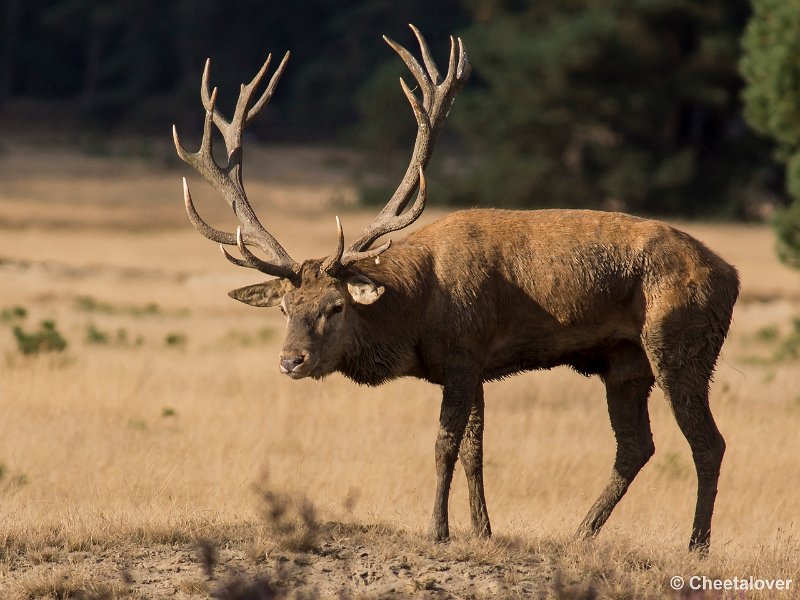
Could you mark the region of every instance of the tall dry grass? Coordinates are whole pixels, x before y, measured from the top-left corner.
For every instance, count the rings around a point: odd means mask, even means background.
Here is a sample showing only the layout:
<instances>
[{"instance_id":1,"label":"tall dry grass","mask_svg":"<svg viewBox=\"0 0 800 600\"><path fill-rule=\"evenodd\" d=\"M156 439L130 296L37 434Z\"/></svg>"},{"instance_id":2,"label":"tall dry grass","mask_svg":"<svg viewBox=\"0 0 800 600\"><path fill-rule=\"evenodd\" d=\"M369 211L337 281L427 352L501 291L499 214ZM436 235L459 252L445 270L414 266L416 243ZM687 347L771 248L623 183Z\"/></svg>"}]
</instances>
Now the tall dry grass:
<instances>
[{"instance_id":1,"label":"tall dry grass","mask_svg":"<svg viewBox=\"0 0 800 600\"><path fill-rule=\"evenodd\" d=\"M286 380L276 370L283 325L279 315L235 304L224 295L228 288L252 281L252 273L231 267L182 220L178 171L151 169L116 159L70 163L46 174L21 173L14 157L2 156L0 164L0 308L20 305L27 309L26 328L51 317L71 344L66 353L25 358L17 353L8 323L0 323L0 465L0 580L22 562L69 550L204 539L241 539L258 517L257 486L267 470L271 486L308 495L322 515L341 521L381 524L418 534L425 530L434 492L433 449L440 393L437 387L406 379L374 389L359 387L336 375L323 382ZM554 557L573 575L604 581L609 596L662 591L670 574L800 579L799 493L800 469L800 365L771 359L776 341L761 332L775 326L781 335L799 310L800 277L783 269L772 256L770 231L764 227L694 225L685 227L735 262L743 274L743 294L712 390L712 407L728 445L719 491L711 556L705 563L685 553L696 491L691 455L660 392L654 392L650 407L657 451L593 545L571 543L571 533L605 483L613 460L614 444L600 382L563 369L527 374L487 386L486 491L497 541L487 545L470 540L466 485L457 474L451 498L451 523L456 542L431 551L499 560L521 548ZM300 211L281 203L263 208L266 220L297 258L323 255L333 248L333 210L350 191L335 174L315 180ZM255 179L253 188L269 196L293 185ZM348 212L343 221L351 234L368 219L367 213ZM88 343L88 327L110 334L107 343ZM216 222L224 222L224 212L198 193ZM135 215L136 227L126 228L114 214ZM185 342L166 343L170 334L185 335ZM126 343L114 341L118 330L126 330Z\"/></svg>"}]
</instances>

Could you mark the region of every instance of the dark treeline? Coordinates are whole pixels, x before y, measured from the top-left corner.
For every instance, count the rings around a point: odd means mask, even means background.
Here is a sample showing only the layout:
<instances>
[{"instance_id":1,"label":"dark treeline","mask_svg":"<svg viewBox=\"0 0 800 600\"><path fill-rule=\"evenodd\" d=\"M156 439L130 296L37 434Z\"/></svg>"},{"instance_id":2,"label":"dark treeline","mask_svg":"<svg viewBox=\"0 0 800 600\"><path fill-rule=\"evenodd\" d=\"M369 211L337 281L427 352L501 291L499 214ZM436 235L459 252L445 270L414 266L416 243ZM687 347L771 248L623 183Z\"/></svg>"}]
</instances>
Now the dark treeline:
<instances>
[{"instance_id":1,"label":"dark treeline","mask_svg":"<svg viewBox=\"0 0 800 600\"><path fill-rule=\"evenodd\" d=\"M230 3L212 0L5 0L3 55L0 65L0 102L22 96L65 101L76 112L99 124L118 125L126 120L138 127L161 126L183 118L187 109L197 105L200 76L206 57L213 58L212 83L220 87L223 107L233 104L239 83L250 79L270 51L279 59L287 49L292 51L289 69L270 110L270 118L283 134L328 139L352 126L358 117L356 95L381 61L392 57L380 34L408 38L406 24L414 19L432 40L440 40L467 25L467 15L457 0L417 0L397 3L391 0L309 0L281 2L258 0L238 0ZM196 114L186 115L186 127L196 126Z\"/></svg>"},{"instance_id":2,"label":"dark treeline","mask_svg":"<svg viewBox=\"0 0 800 600\"><path fill-rule=\"evenodd\" d=\"M576 206L624 209L644 213L747 218L782 180L768 146L749 131L741 115L739 72L740 38L751 12L748 0L342 0L302 0L298 2L186 0L4 0L0 62L0 105L32 99L49 101L88 126L112 130L164 131L174 121L185 131L198 128L200 74L205 57L213 58L212 79L220 88L222 109L230 109L240 82L250 78L268 52L293 51L289 67L273 103L254 130L264 140L353 141L387 172L386 163L406 161L415 124L396 81L405 68L379 37L384 33L412 47L407 22L418 24L443 64L447 53L447 34L463 35L473 64L473 78L458 100L448 128L449 152L461 160L434 160L430 176L446 176L449 184L437 186L437 202L518 206ZM365 196L385 197L382 188Z\"/></svg>"}]
</instances>

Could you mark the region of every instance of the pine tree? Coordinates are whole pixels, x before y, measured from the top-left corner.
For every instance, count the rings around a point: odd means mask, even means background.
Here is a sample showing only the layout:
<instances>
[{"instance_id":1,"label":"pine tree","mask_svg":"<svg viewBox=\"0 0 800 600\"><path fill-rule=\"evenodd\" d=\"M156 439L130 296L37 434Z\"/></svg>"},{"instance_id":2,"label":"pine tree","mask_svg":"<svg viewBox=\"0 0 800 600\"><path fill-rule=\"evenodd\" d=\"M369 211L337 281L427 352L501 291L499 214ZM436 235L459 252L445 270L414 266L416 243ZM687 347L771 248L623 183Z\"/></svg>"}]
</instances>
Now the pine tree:
<instances>
[{"instance_id":1,"label":"pine tree","mask_svg":"<svg viewBox=\"0 0 800 600\"><path fill-rule=\"evenodd\" d=\"M775 140L777 158L786 164L786 187L793 201L789 207L779 213L775 221L779 255L787 264L800 269L800 0L753 0L754 11L743 38L744 53L739 67L747 83L743 96L745 104L745 117L752 127Z\"/></svg>"},{"instance_id":2,"label":"pine tree","mask_svg":"<svg viewBox=\"0 0 800 600\"><path fill-rule=\"evenodd\" d=\"M649 213L720 214L736 215L766 156L741 123L738 95L742 83L737 71L738 41L749 11L746 0L711 0L701 3L678 0L553 0L489 2L470 1L477 24L464 34L475 72L471 91L462 97L456 114L463 132L475 145L478 162L456 194L456 200L472 204L477 199L491 204L608 207Z\"/></svg>"}]
</instances>

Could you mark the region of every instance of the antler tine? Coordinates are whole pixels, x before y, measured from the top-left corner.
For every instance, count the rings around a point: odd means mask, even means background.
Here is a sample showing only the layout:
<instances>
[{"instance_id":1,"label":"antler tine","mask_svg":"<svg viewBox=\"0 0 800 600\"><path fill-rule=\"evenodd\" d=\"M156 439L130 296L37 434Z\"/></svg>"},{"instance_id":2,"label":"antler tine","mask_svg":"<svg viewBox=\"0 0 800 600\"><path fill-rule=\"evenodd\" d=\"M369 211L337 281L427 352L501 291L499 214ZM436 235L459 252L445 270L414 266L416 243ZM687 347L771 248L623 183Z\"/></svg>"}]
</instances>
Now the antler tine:
<instances>
[{"instance_id":1,"label":"antler tine","mask_svg":"<svg viewBox=\"0 0 800 600\"><path fill-rule=\"evenodd\" d=\"M277 265L263 260L253 254L245 244L241 228L237 226L236 239L236 244L244 259L248 266L270 275L278 277L291 279L295 277L297 273L297 264L287 265Z\"/></svg>"},{"instance_id":2,"label":"antler tine","mask_svg":"<svg viewBox=\"0 0 800 600\"><path fill-rule=\"evenodd\" d=\"M344 236L343 229L339 215L336 216L337 234L337 250L323 262L320 268L322 272L331 273L335 273L336 269L341 265L341 260L344 250Z\"/></svg>"},{"instance_id":3,"label":"antler tine","mask_svg":"<svg viewBox=\"0 0 800 600\"><path fill-rule=\"evenodd\" d=\"M325 260L320 267L320 270L334 276L340 270L357 261L376 257L382 253L390 247L392 242L389 240L384 244L377 248L362 252L344 252L344 234L339 216L336 217L338 240L337 251Z\"/></svg>"},{"instance_id":4,"label":"antler tine","mask_svg":"<svg viewBox=\"0 0 800 600\"><path fill-rule=\"evenodd\" d=\"M204 67L203 74L201 80L201 100L203 105L207 112L211 112L213 116L213 121L219 130L222 131L230 124L228 122L215 106L215 102L211 98L212 94L209 90L210 71L211 65L211 59L207 57Z\"/></svg>"},{"instance_id":5,"label":"antler tine","mask_svg":"<svg viewBox=\"0 0 800 600\"><path fill-rule=\"evenodd\" d=\"M293 278L296 274L290 269L286 269L264 261L256 256L249 250L245 244L241 230L241 227L237 227L234 244L238 247L245 260L234 257L227 252L222 243L220 243L219 247L223 255L228 261L237 266L255 269L270 275L283 278Z\"/></svg>"},{"instance_id":6,"label":"antler tine","mask_svg":"<svg viewBox=\"0 0 800 600\"><path fill-rule=\"evenodd\" d=\"M187 213L191 222L198 231L207 238L220 244L235 245L236 240L234 235L214 228L207 224L200 216L197 212L193 204L187 180L184 176L183 180L184 200Z\"/></svg>"},{"instance_id":7,"label":"antler tine","mask_svg":"<svg viewBox=\"0 0 800 600\"><path fill-rule=\"evenodd\" d=\"M441 77L424 38L419 31L413 24L408 24L417 39L425 65L431 80L434 85L440 84L442 80Z\"/></svg>"},{"instance_id":8,"label":"antler tine","mask_svg":"<svg viewBox=\"0 0 800 600\"><path fill-rule=\"evenodd\" d=\"M267 87L262 95L249 110L244 125L245 127L249 125L260 112L263 107L270 101L278 82L282 76L290 57L290 52L287 51L273 74ZM264 66L265 73L271 59L271 53Z\"/></svg>"},{"instance_id":9,"label":"antler tine","mask_svg":"<svg viewBox=\"0 0 800 600\"><path fill-rule=\"evenodd\" d=\"M471 65L468 60L467 54L463 45L463 42L459 36L458 40L459 50L459 59L456 74L457 79L466 81L471 72Z\"/></svg>"},{"instance_id":10,"label":"antler tine","mask_svg":"<svg viewBox=\"0 0 800 600\"><path fill-rule=\"evenodd\" d=\"M244 260L235 257L228 253L222 244L220 244L219 247L223 255L228 261L237 266L249 268L256 268Z\"/></svg>"},{"instance_id":11,"label":"antler tine","mask_svg":"<svg viewBox=\"0 0 800 600\"><path fill-rule=\"evenodd\" d=\"M299 271L299 266L260 222L252 208L245 192L242 177L242 138L245 127L252 121L271 98L289 57L287 53L258 101L251 107L252 97L264 78L271 62L271 54L249 84L241 86L233 118L229 122L216 108L217 88L209 92L210 59L206 61L201 82L201 100L206 110L201 144L197 153L189 153L181 143L176 129L173 125L173 135L178 155L202 175L223 197L240 220L241 225L236 235L215 229L207 224L199 215L194 206L186 183L184 181L184 200L191 223L206 237L222 244L239 246L245 260L235 259L226 252L226 257L237 265L255 268L271 275L294 278ZM218 165L213 156L212 141L212 122L220 132L225 143L228 159L225 168ZM248 249L247 245L256 245L270 256L270 261L265 261L257 257Z\"/></svg>"},{"instance_id":12,"label":"antler tine","mask_svg":"<svg viewBox=\"0 0 800 600\"><path fill-rule=\"evenodd\" d=\"M411 159L401 182L394 194L358 239L352 243L339 259L331 265L333 271L359 260L376 256L388 248L388 244L372 250L367 250L378 238L388 233L405 228L416 220L424 209L426 198L426 187L423 171L432 156L434 144L455 98L465 83L470 73L470 67L461 39L450 38L450 49L447 74L442 78L433 60L426 41L416 27L409 25L419 44L425 70L410 52L384 35L384 39L403 61L411 72L422 91L422 101L417 97L401 77L401 87L411 106L418 124L418 130ZM411 207L407 208L416 187L419 187L417 197Z\"/></svg>"},{"instance_id":13,"label":"antler tine","mask_svg":"<svg viewBox=\"0 0 800 600\"><path fill-rule=\"evenodd\" d=\"M434 84L431 80L428 74L424 71L419 63L411 53L401 45L384 35L383 38L395 51L401 58L413 75L420 87L423 93L423 102L428 101L432 94ZM430 110L430 106L425 106L426 110Z\"/></svg>"},{"instance_id":14,"label":"antler tine","mask_svg":"<svg viewBox=\"0 0 800 600\"><path fill-rule=\"evenodd\" d=\"M417 197L411 207L401 215L397 215L397 217L391 225L393 231L403 229L415 221L421 215L424 210L427 198L427 189L426 182L421 166L419 172L419 185ZM391 246L391 239L382 245L376 248L365 251L355 251L349 250L345 252L338 261L342 268L346 267L358 261L377 257ZM340 229L340 248L343 243L343 236Z\"/></svg>"},{"instance_id":15,"label":"antler tine","mask_svg":"<svg viewBox=\"0 0 800 600\"><path fill-rule=\"evenodd\" d=\"M366 251L358 252L346 252L343 256L340 262L342 270L352 264L359 261L375 258L390 248L393 240L389 239L385 243L378 247Z\"/></svg>"}]
</instances>

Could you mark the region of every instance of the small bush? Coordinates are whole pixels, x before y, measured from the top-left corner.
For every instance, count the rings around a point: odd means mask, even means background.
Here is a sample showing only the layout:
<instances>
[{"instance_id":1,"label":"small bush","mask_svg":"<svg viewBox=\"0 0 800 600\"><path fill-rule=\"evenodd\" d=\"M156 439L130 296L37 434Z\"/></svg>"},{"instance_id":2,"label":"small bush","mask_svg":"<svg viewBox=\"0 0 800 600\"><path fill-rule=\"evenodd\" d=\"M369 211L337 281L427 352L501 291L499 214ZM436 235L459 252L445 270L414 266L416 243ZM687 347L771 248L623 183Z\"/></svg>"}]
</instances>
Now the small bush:
<instances>
[{"instance_id":1,"label":"small bush","mask_svg":"<svg viewBox=\"0 0 800 600\"><path fill-rule=\"evenodd\" d=\"M232 330L228 332L222 340L223 344L230 346L243 346L247 347L267 343L273 339L275 334L275 330L268 327L264 327L252 333L240 330Z\"/></svg>"},{"instance_id":2,"label":"small bush","mask_svg":"<svg viewBox=\"0 0 800 600\"><path fill-rule=\"evenodd\" d=\"M107 303L102 303L89 296L79 296L75 301L75 305L77 309L86 312L111 312L112 306Z\"/></svg>"},{"instance_id":3,"label":"small bush","mask_svg":"<svg viewBox=\"0 0 800 600\"><path fill-rule=\"evenodd\" d=\"M8 322L20 320L24 319L27 315L27 311L24 307L20 306L15 306L11 307L5 308L0 311L0 321L4 322Z\"/></svg>"},{"instance_id":4,"label":"small bush","mask_svg":"<svg viewBox=\"0 0 800 600\"><path fill-rule=\"evenodd\" d=\"M65 339L57 329L54 321L50 320L46 320L42 322L38 331L30 332L26 332L19 326L14 326L13 331L14 337L16 338L19 351L25 355L29 355L47 352L60 352L66 349L67 343Z\"/></svg>"},{"instance_id":5,"label":"small bush","mask_svg":"<svg viewBox=\"0 0 800 600\"><path fill-rule=\"evenodd\" d=\"M119 328L113 336L110 332L101 330L95 324L91 323L87 327L85 340L87 344L94 345L112 345L125 348L141 346L144 342L143 336L138 336L131 342L128 332L125 328Z\"/></svg>"},{"instance_id":6,"label":"small bush","mask_svg":"<svg viewBox=\"0 0 800 600\"><path fill-rule=\"evenodd\" d=\"M795 185L798 189L792 191L795 199L790 206L777 213L774 224L778 241L777 249L780 260L792 268L800 269L800 196L800 173L794 173ZM800 168L800 153L795 155L794 161ZM800 171L800 169L794 169L794 171Z\"/></svg>"},{"instance_id":7,"label":"small bush","mask_svg":"<svg viewBox=\"0 0 800 600\"><path fill-rule=\"evenodd\" d=\"M755 339L761 342L769 344L772 351L771 355L763 356L752 356L745 359L754 364L771 364L789 361L800 360L800 318L795 318L792 322L792 329L788 334L782 335L779 328L773 325L767 326L758 330L755 335Z\"/></svg>"},{"instance_id":8,"label":"small bush","mask_svg":"<svg viewBox=\"0 0 800 600\"><path fill-rule=\"evenodd\" d=\"M125 328L119 328L116 333L115 340L115 344L119 346L126 347L137 347L141 346L144 342L144 338L140 335L131 341L129 337L128 332Z\"/></svg>"},{"instance_id":9,"label":"small bush","mask_svg":"<svg viewBox=\"0 0 800 600\"><path fill-rule=\"evenodd\" d=\"M177 412L174 408L168 407L164 407L162 410L162 417L165 418L173 417L177 416Z\"/></svg>"},{"instance_id":10,"label":"small bush","mask_svg":"<svg viewBox=\"0 0 800 600\"><path fill-rule=\"evenodd\" d=\"M169 347L181 347L185 346L187 339L186 335L182 333L178 332L168 333L165 337L165 345Z\"/></svg>"},{"instance_id":11,"label":"small bush","mask_svg":"<svg viewBox=\"0 0 800 600\"><path fill-rule=\"evenodd\" d=\"M136 418L130 418L127 423L128 428L137 431L146 431L148 428L147 424L144 420Z\"/></svg>"},{"instance_id":12,"label":"small bush","mask_svg":"<svg viewBox=\"0 0 800 600\"><path fill-rule=\"evenodd\" d=\"M756 335L757 339L764 342L768 342L775 341L779 336L779 331L777 327L773 325L761 328L757 331Z\"/></svg>"},{"instance_id":13,"label":"small bush","mask_svg":"<svg viewBox=\"0 0 800 600\"><path fill-rule=\"evenodd\" d=\"M162 313L161 307L156 303L148 303L144 305L131 305L121 304L117 305L112 303L99 301L91 296L78 296L75 301L75 306L77 310L84 312L108 314L109 315L119 315L144 316L157 315Z\"/></svg>"},{"instance_id":14,"label":"small bush","mask_svg":"<svg viewBox=\"0 0 800 600\"><path fill-rule=\"evenodd\" d=\"M87 326L86 333L86 343L96 345L105 345L109 343L109 335L105 332L99 329L92 322Z\"/></svg>"},{"instance_id":15,"label":"small bush","mask_svg":"<svg viewBox=\"0 0 800 600\"><path fill-rule=\"evenodd\" d=\"M800 318L793 320L793 331L788 334L781 342L775 353L775 360L795 360L800 359Z\"/></svg>"},{"instance_id":16,"label":"small bush","mask_svg":"<svg viewBox=\"0 0 800 600\"><path fill-rule=\"evenodd\" d=\"M678 453L670 452L665 454L663 458L658 462L656 464L657 469L664 475L670 479L685 479L689 477L691 473L690 469L682 459Z\"/></svg>"}]
</instances>

